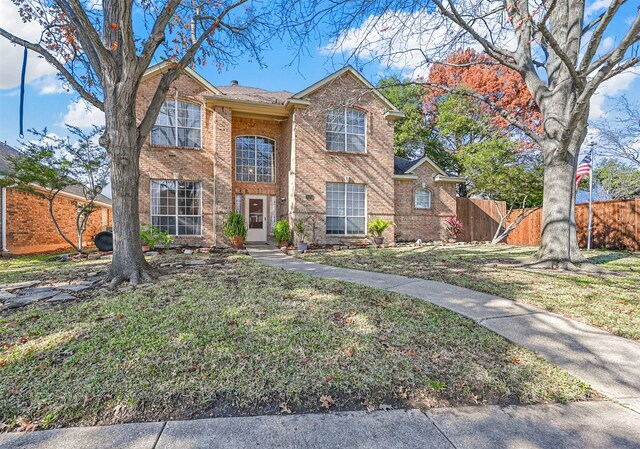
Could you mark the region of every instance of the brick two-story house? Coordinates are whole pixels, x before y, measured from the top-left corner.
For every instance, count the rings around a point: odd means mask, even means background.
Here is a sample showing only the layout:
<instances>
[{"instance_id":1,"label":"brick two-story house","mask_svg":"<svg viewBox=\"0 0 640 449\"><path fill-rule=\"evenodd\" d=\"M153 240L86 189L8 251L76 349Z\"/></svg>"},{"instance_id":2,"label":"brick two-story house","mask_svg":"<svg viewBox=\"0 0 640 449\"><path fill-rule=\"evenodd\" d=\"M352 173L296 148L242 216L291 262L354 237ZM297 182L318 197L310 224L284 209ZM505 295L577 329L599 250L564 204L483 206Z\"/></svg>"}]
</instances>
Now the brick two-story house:
<instances>
[{"instance_id":1,"label":"brick two-story house","mask_svg":"<svg viewBox=\"0 0 640 449\"><path fill-rule=\"evenodd\" d=\"M399 238L438 239L442 237L444 217L455 215L455 183L461 179L450 177L429 160L406 162L393 156L394 122L404 115L355 70L348 66L295 94L285 91L271 91L243 86L235 82L228 86L214 86L191 69L186 69L170 89L156 124L142 151L139 202L141 221L176 234L177 242L206 245L226 241L221 230L224 216L231 210L242 212L248 225L247 242L267 241L277 220L287 216L292 221L304 220L312 242L328 243L367 239L367 223L377 217L396 221L398 226L386 231L387 242ZM160 64L149 69L142 82L138 99L139 117L145 112L166 65Z\"/></svg>"}]
</instances>

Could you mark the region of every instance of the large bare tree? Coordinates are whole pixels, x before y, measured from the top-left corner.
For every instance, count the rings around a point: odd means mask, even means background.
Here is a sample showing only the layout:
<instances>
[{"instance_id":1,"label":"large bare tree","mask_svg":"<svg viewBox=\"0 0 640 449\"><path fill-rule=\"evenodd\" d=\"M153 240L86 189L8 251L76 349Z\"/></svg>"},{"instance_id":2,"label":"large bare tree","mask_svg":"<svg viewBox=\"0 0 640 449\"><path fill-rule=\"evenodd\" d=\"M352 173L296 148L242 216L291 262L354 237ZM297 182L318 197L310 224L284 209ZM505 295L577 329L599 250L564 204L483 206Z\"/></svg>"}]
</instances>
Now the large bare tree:
<instances>
[{"instance_id":1,"label":"large bare tree","mask_svg":"<svg viewBox=\"0 0 640 449\"><path fill-rule=\"evenodd\" d=\"M467 91L457 92L485 102L535 142L542 149L544 164L543 227L541 245L537 254L539 266L572 267L572 263L585 261L578 247L575 229L575 177L578 154L585 138L591 98L602 83L639 64L640 60L635 44L640 40L640 15L635 2L613 0L604 11L588 22L585 17L585 0L401 0L390 2L383 0L360 0L348 2L338 2L338 6L327 7L325 2L318 0L311 6L301 6L300 15L309 19L306 29L314 30L313 24L322 21L333 27L334 37L331 49L359 66L367 61L381 61L397 68L405 64L428 66L436 62L446 64L446 57L454 51L471 46L481 49L497 63L516 71L521 76L540 109L544 131L538 132L483 95ZM608 49L602 46L603 37L615 32L616 44ZM316 14L304 16L304 12L313 9ZM305 33L300 38L312 38L313 34Z\"/></svg>"},{"instance_id":2,"label":"large bare tree","mask_svg":"<svg viewBox=\"0 0 640 449\"><path fill-rule=\"evenodd\" d=\"M246 52L253 58L259 58L259 50L265 42L270 25L261 12L243 0L197 0L186 2L178 0L155 1L113 0L13 0L25 22L38 22L43 29L39 42L29 41L0 28L0 35L14 43L38 54L56 68L61 78L85 100L105 114L105 130L99 143L107 149L110 158L113 201L114 252L108 278L112 285L128 280L134 285L152 275L141 249L138 203L139 158L141 149L155 122L170 86L187 66L209 60L221 67L236 62L239 55ZM163 74L150 104L140 121L136 116L136 98L143 74L152 63L159 60L172 61L170 68Z\"/></svg>"}]
</instances>

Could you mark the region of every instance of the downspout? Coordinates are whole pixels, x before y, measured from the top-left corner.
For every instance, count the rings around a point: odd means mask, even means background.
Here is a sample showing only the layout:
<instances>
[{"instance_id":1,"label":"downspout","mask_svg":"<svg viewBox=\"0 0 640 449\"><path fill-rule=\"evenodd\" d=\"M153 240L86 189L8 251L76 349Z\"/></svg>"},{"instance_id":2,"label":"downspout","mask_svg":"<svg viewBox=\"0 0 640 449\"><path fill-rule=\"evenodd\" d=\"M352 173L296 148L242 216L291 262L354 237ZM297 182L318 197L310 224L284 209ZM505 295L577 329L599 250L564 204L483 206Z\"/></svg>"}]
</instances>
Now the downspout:
<instances>
[{"instance_id":1,"label":"downspout","mask_svg":"<svg viewBox=\"0 0 640 449\"><path fill-rule=\"evenodd\" d=\"M6 187L2 187L1 192L1 234L2 248L2 252L8 252L7 246L6 235L6 198L7 192Z\"/></svg>"}]
</instances>

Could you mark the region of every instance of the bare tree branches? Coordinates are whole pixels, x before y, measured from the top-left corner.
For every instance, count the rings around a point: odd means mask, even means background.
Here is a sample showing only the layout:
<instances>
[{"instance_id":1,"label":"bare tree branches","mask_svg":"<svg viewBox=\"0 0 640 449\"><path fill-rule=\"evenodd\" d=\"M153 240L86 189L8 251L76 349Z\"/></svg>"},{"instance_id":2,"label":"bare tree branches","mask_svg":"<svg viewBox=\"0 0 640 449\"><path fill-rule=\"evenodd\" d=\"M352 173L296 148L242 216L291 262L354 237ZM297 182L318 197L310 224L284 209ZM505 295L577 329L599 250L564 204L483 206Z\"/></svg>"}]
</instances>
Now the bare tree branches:
<instances>
[{"instance_id":1,"label":"bare tree branches","mask_svg":"<svg viewBox=\"0 0 640 449\"><path fill-rule=\"evenodd\" d=\"M100 110L104 110L104 104L82 86L73 74L57 59L47 50L39 44L34 44L18 37L1 28L0 29L0 36L4 37L10 41L35 52L41 55L61 73L69 83L80 95L85 100Z\"/></svg>"}]
</instances>

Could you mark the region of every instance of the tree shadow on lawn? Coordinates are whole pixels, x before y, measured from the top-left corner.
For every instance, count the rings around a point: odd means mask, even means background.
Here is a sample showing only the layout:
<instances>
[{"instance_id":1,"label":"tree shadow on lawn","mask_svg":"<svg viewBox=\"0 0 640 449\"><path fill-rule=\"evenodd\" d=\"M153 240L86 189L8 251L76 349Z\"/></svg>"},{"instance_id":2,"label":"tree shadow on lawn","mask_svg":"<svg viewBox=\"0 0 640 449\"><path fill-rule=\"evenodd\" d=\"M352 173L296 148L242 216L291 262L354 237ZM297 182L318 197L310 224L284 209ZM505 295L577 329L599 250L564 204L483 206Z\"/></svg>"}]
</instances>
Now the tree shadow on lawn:
<instances>
[{"instance_id":1,"label":"tree shadow on lawn","mask_svg":"<svg viewBox=\"0 0 640 449\"><path fill-rule=\"evenodd\" d=\"M513 345L497 335L452 312L405 296L337 281L324 280L263 266L239 256L229 269L206 268L183 273L176 278L116 295L105 294L88 302L46 309L37 305L0 319L1 341L14 344L2 352L2 390L9 393L0 398L0 420L10 424L19 416L41 425L62 426L265 413L306 412L376 408L383 405L422 407L484 403L528 403L585 399L592 394L585 385L531 353ZM49 346L37 345L54 334L74 331L79 327L83 330L72 338ZM5 356L23 344L21 337L35 343L38 350L20 352L19 356ZM9 319L18 324L7 327Z\"/></svg>"}]
</instances>

